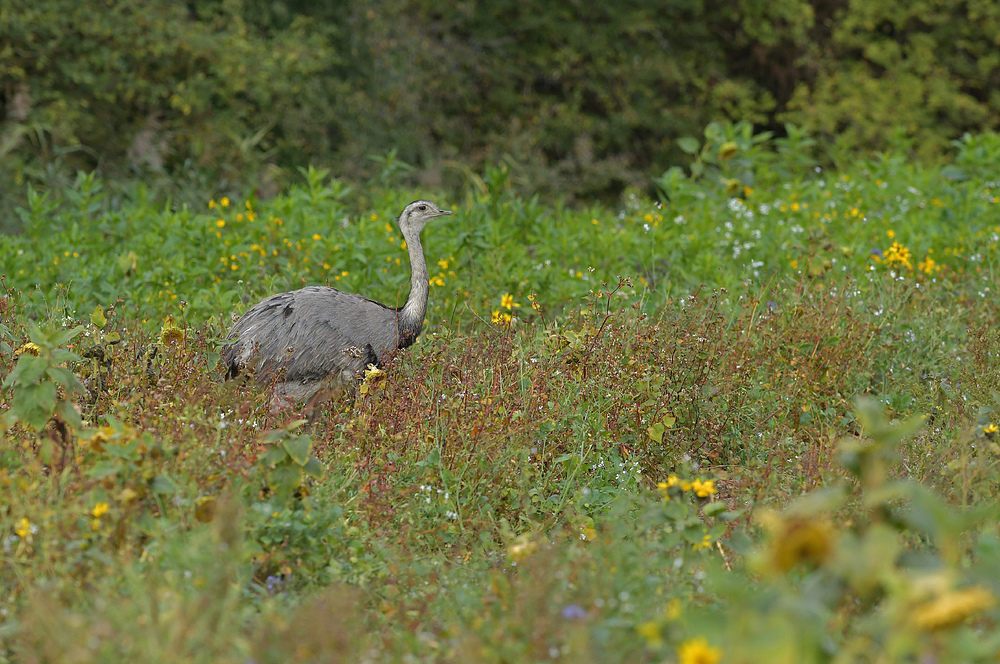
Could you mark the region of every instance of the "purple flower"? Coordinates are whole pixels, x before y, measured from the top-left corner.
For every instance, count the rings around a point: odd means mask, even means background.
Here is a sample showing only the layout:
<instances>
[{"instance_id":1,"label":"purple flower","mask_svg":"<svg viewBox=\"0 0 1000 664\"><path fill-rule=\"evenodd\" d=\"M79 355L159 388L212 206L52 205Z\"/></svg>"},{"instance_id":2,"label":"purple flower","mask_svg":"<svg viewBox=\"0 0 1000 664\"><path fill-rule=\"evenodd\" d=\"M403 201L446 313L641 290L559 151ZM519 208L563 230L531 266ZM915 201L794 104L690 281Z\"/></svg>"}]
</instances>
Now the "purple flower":
<instances>
[{"instance_id":1,"label":"purple flower","mask_svg":"<svg viewBox=\"0 0 1000 664\"><path fill-rule=\"evenodd\" d=\"M266 586L269 593L273 593L277 591L284 583L283 577L270 575L265 579Z\"/></svg>"},{"instance_id":2,"label":"purple flower","mask_svg":"<svg viewBox=\"0 0 1000 664\"><path fill-rule=\"evenodd\" d=\"M578 604L571 604L564 607L561 612L562 617L568 620L578 620L586 617L586 610Z\"/></svg>"}]
</instances>

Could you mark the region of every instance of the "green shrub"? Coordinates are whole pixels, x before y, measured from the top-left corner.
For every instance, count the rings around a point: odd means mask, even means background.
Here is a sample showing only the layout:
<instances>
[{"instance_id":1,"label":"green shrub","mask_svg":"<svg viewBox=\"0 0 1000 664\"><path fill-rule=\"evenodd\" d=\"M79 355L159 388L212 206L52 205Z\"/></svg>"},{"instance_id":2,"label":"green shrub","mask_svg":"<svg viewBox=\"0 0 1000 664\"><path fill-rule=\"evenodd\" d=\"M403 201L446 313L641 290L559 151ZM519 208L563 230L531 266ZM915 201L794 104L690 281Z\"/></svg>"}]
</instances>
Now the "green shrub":
<instances>
[{"instance_id":1,"label":"green shrub","mask_svg":"<svg viewBox=\"0 0 1000 664\"><path fill-rule=\"evenodd\" d=\"M294 177L295 167L323 164L350 181L360 182L379 171L371 156L392 153L417 168L403 175L408 184L458 190L490 163L508 162L516 188L558 199L612 200L631 187L646 188L648 175L691 160L683 140L711 122L742 121L796 141L790 122L823 139L819 159L841 163L895 146L937 161L963 133L998 129L1000 70L994 40L1000 16L990 0L932 4L874 0L848 3L789 0L767 3L744 1L725 6L693 2L651 3L639 1L587 7L505 1L471 6L399 1L319 3L203 2L196 9L167 2L122 3L17 0L4 8L0 74L0 157L4 158L3 176L17 186L0 191L5 210L22 201L23 183L59 189L69 186L76 171L98 169L111 178L140 175L156 200L194 202L195 193L234 196L251 189L270 197Z\"/></svg>"}]
</instances>

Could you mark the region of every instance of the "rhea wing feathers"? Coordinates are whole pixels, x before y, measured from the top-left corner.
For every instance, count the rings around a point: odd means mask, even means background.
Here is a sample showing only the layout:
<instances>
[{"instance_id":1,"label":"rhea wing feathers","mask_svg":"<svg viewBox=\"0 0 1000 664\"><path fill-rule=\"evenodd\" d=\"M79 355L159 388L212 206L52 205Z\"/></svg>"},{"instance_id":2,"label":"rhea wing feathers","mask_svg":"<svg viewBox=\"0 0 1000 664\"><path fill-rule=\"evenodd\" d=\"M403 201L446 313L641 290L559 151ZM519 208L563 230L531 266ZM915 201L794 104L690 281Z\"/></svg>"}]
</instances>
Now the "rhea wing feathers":
<instances>
[{"instance_id":1,"label":"rhea wing feathers","mask_svg":"<svg viewBox=\"0 0 1000 664\"><path fill-rule=\"evenodd\" d=\"M395 349L409 345L416 334L399 326L398 311L373 300L327 287L314 286L270 296L245 313L229 334L238 341L225 349L224 360L233 374L246 366L254 367L259 379L277 375L284 368L286 381L318 380L332 374L357 374L369 363L378 364Z\"/></svg>"}]
</instances>

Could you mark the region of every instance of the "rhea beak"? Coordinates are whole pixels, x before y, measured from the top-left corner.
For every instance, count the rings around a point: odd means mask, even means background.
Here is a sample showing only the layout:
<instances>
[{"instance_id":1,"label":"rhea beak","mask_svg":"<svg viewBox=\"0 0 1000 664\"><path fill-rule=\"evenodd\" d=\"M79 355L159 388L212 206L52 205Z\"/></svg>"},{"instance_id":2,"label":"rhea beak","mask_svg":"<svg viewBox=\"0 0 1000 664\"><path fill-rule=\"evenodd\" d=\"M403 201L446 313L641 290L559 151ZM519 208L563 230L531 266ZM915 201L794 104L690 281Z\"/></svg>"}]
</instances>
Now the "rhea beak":
<instances>
[{"instance_id":1,"label":"rhea beak","mask_svg":"<svg viewBox=\"0 0 1000 664\"><path fill-rule=\"evenodd\" d=\"M440 215L445 215L445 216L454 214L453 213L453 211L449 210L438 209L439 216Z\"/></svg>"}]
</instances>

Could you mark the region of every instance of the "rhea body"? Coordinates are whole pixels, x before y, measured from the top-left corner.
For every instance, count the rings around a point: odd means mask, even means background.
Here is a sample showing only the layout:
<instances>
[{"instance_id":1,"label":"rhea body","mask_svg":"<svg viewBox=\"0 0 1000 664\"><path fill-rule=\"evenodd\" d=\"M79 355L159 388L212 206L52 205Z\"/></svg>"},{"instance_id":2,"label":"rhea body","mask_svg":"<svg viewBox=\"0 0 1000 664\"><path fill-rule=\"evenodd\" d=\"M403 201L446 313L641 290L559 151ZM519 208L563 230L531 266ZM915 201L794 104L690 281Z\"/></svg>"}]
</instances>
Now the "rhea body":
<instances>
[{"instance_id":1,"label":"rhea body","mask_svg":"<svg viewBox=\"0 0 1000 664\"><path fill-rule=\"evenodd\" d=\"M251 369L259 383L274 383L275 400L282 402L314 402L337 395L355 384L357 378L368 365L380 366L389 355L414 343L423 328L429 289L429 277L419 235L428 221L439 216L452 214L429 201L419 200L406 206L396 220L408 250L411 272L410 292L402 307L392 307L360 295L322 286L311 286L270 296L247 311L234 325L228 338L234 342L222 352L228 377L234 377L247 368Z\"/></svg>"}]
</instances>

